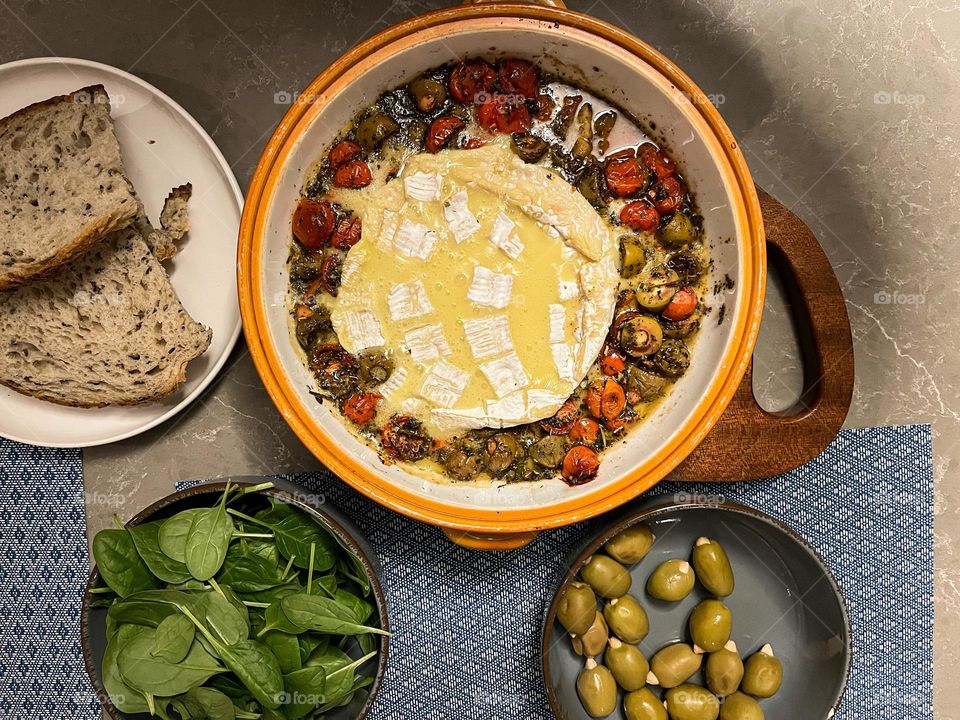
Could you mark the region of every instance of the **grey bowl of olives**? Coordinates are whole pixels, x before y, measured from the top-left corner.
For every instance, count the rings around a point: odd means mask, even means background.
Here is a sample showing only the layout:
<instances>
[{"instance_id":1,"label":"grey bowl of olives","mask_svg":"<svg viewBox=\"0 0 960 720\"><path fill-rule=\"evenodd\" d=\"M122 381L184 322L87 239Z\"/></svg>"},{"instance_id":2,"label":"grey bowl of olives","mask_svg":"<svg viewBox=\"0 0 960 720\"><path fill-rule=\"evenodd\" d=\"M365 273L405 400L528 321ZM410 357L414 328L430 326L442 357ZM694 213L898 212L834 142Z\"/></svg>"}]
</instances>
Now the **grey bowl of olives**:
<instances>
[{"instance_id":1,"label":"grey bowl of olives","mask_svg":"<svg viewBox=\"0 0 960 720\"><path fill-rule=\"evenodd\" d=\"M689 501L671 497L650 502L623 515L574 554L547 609L542 644L543 675L549 702L557 718L576 720L607 717L622 720L750 720L833 717L840 702L851 670L851 632L848 612L835 579L815 550L791 529L763 512L734 502Z\"/></svg>"}]
</instances>

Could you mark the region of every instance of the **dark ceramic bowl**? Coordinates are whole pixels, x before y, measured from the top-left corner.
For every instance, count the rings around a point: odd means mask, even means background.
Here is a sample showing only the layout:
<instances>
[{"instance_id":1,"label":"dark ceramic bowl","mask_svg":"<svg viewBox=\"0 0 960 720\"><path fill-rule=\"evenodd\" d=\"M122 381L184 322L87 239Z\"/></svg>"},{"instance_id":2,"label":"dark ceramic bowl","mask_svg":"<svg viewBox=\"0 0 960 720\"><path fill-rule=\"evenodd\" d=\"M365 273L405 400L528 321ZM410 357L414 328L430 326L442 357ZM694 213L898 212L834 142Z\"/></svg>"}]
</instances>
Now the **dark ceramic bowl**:
<instances>
[{"instance_id":1,"label":"dark ceramic bowl","mask_svg":"<svg viewBox=\"0 0 960 720\"><path fill-rule=\"evenodd\" d=\"M585 660L574 653L568 635L556 619L558 600L585 561L615 534L636 523L646 523L657 537L648 556L630 569L633 581L630 593L640 600L650 619L650 633L639 646L648 659L661 647L677 641L689 642L686 623L693 608L708 595L699 582L685 600L672 604L651 598L645 591L646 580L658 564L670 558L689 559L696 539L703 535L719 541L729 556L736 580L733 595L723 599L733 615L732 637L742 657L751 655L768 642L783 665L783 686L775 696L760 702L767 718L817 720L833 717L844 691L851 664L851 631L847 610L836 581L817 553L796 532L760 511L732 502L677 502L674 497L649 503L604 530L574 556L547 610L542 647L543 672L549 701L556 717L571 720L590 720L578 699L575 682ZM609 718L624 719L621 691L617 709ZM701 670L689 682L705 685Z\"/></svg>"},{"instance_id":2,"label":"dark ceramic bowl","mask_svg":"<svg viewBox=\"0 0 960 720\"><path fill-rule=\"evenodd\" d=\"M340 544L359 558L371 582L373 603L377 606L370 623L389 631L386 601L379 579L380 569L375 552L353 524L340 512L325 502L322 496L311 495L303 488L276 478L252 477L229 478L231 485L249 486L271 481L275 487L260 492L279 499L308 514L330 531ZM123 713L114 707L103 687L101 672L103 656L106 648L106 608L90 606L95 596L90 590L103 584L95 565L89 578L81 609L81 642L86 669L106 716L114 720L149 720L149 715ZM127 526L168 517L182 510L194 507L211 507L221 495L228 479L224 478L188 488L165 497L142 511L128 522ZM361 720L367 716L383 679L387 663L389 636L380 636L375 680L369 687L357 692L350 704L326 714L327 720Z\"/></svg>"}]
</instances>

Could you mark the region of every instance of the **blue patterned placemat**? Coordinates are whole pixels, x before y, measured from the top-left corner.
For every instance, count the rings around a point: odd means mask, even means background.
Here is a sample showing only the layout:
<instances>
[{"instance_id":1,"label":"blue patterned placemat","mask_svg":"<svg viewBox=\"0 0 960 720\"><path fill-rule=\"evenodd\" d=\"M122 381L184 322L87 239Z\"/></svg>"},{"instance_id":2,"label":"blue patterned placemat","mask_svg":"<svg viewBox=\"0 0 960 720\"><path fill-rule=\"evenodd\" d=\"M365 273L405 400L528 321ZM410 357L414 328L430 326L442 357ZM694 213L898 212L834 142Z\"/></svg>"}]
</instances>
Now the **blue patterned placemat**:
<instances>
[{"instance_id":1,"label":"blue patterned placemat","mask_svg":"<svg viewBox=\"0 0 960 720\"><path fill-rule=\"evenodd\" d=\"M932 452L928 425L845 430L818 460L792 473L762 483L723 485L663 484L653 492L722 495L759 508L793 526L816 547L837 576L849 607L856 641L852 674L839 717L845 720L932 718L933 547ZM558 566L580 540L600 529L604 518L542 534L525 549L508 553L474 553L451 545L437 528L415 523L373 504L325 472L286 477L322 495L349 514L379 552L394 632L387 675L371 716L373 720L402 718L517 719L551 718L541 683L539 648L543 610L557 578ZM95 718L95 701L86 684L76 640L77 614L86 558L79 503L82 499L78 458L71 454L0 443L0 549L8 581L0 592L0 609L6 620L0 627L0 709L10 718ZM39 518L48 518L45 531L36 523Z\"/></svg>"}]
</instances>

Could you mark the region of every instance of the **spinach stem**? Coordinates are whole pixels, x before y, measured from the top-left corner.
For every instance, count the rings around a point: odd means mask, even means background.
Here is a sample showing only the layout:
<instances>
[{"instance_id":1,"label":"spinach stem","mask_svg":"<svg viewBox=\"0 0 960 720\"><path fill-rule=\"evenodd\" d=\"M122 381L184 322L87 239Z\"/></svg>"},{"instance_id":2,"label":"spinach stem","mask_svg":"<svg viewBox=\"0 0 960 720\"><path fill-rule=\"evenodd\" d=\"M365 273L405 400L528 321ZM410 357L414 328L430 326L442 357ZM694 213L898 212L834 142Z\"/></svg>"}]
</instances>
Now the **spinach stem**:
<instances>
[{"instance_id":1,"label":"spinach stem","mask_svg":"<svg viewBox=\"0 0 960 720\"><path fill-rule=\"evenodd\" d=\"M295 559L295 554L289 558L289 559L285 568L281 576L282 580L286 581L287 577L287 574L290 570L293 564Z\"/></svg>"},{"instance_id":2,"label":"spinach stem","mask_svg":"<svg viewBox=\"0 0 960 720\"><path fill-rule=\"evenodd\" d=\"M217 593L226 600L227 599L221 588L215 579L211 578L209 581L210 584Z\"/></svg>"},{"instance_id":3,"label":"spinach stem","mask_svg":"<svg viewBox=\"0 0 960 720\"><path fill-rule=\"evenodd\" d=\"M311 594L315 555L315 542L311 542L308 569L307 594Z\"/></svg>"},{"instance_id":4,"label":"spinach stem","mask_svg":"<svg viewBox=\"0 0 960 720\"><path fill-rule=\"evenodd\" d=\"M256 538L273 539L274 535L271 533L255 533L235 532L232 537L235 539L238 538Z\"/></svg>"},{"instance_id":5,"label":"spinach stem","mask_svg":"<svg viewBox=\"0 0 960 720\"><path fill-rule=\"evenodd\" d=\"M264 609L269 607L271 603L264 603L252 601L242 601L245 606L253 608L259 608Z\"/></svg>"}]
</instances>

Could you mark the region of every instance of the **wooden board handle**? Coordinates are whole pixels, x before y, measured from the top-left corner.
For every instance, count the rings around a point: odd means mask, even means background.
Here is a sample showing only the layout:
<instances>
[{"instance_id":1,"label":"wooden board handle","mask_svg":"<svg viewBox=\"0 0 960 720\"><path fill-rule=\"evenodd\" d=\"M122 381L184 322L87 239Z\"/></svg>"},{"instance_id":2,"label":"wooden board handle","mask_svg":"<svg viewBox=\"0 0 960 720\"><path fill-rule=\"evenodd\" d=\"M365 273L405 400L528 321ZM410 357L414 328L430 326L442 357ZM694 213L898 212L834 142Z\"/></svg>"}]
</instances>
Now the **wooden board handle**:
<instances>
[{"instance_id":1,"label":"wooden board handle","mask_svg":"<svg viewBox=\"0 0 960 720\"><path fill-rule=\"evenodd\" d=\"M757 402L752 389L752 362L724 414L701 444L670 475L671 479L697 481L736 481L766 478L792 470L815 458L832 442L841 428L851 403L854 379L854 361L851 331L842 291L826 256L813 233L798 217L770 195L758 188L767 241L768 264L777 268L782 276L800 343L804 374L801 396L795 405L787 410L771 413L762 409Z\"/></svg>"}]
</instances>

